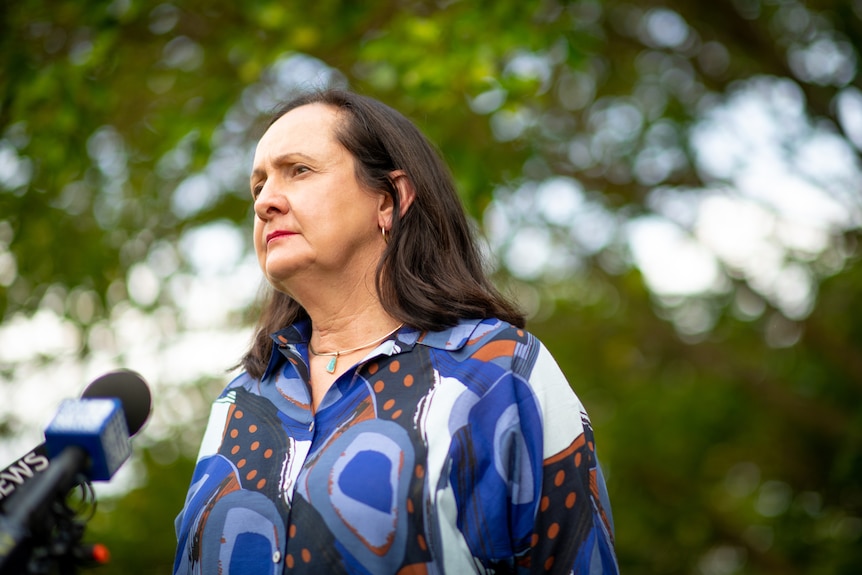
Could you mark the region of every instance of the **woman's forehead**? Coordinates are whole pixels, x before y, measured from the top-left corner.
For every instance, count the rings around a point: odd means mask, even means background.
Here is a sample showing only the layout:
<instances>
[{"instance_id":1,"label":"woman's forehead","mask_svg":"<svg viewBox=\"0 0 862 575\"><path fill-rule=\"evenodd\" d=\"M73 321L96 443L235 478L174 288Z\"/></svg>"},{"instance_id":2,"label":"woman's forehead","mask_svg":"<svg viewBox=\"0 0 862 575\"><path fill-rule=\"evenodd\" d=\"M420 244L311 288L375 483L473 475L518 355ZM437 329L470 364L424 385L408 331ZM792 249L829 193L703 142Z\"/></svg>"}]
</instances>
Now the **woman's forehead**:
<instances>
[{"instance_id":1,"label":"woman's forehead","mask_svg":"<svg viewBox=\"0 0 862 575\"><path fill-rule=\"evenodd\" d=\"M323 134L331 136L333 128L338 118L338 113L336 109L326 105L318 104L309 104L291 110L280 117L268 128L261 139L262 141L268 138L279 137L292 137L302 140Z\"/></svg>"},{"instance_id":2,"label":"woman's forehead","mask_svg":"<svg viewBox=\"0 0 862 575\"><path fill-rule=\"evenodd\" d=\"M330 106L319 104L309 104L294 109L286 113L276 120L267 130L258 142L255 155L255 161L262 160L265 156L279 155L295 152L309 152L315 150L325 152L345 151L334 137L334 127L338 120L338 110Z\"/></svg>"}]
</instances>

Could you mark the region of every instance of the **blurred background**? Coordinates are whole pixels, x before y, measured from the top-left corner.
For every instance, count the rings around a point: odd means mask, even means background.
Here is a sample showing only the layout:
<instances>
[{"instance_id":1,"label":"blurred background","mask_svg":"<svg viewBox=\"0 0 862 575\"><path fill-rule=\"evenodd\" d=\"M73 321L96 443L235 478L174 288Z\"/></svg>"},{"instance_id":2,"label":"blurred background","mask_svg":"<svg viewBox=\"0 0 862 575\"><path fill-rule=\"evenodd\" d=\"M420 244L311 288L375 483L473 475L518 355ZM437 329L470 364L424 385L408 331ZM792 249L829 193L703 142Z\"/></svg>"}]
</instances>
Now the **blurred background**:
<instances>
[{"instance_id":1,"label":"blurred background","mask_svg":"<svg viewBox=\"0 0 862 575\"><path fill-rule=\"evenodd\" d=\"M134 442L135 454L111 483L97 486L99 505L86 537L109 545L114 559L102 574L164 574L171 570L175 541L173 519L181 508L211 401L232 376L231 369L246 349L261 277L249 243L252 218L248 176L253 147L270 109L297 90L326 86L347 87L380 99L411 117L437 145L453 171L468 212L481 230L494 279L530 313L529 328L549 346L592 416L613 505L618 556L623 574L855 574L862 570L862 267L860 259L862 118L862 0L475 1L193 0L160 3L152 0L0 1L0 462L4 467L42 440L42 431L63 398L77 396L89 381L118 366L140 371L154 390L153 416Z\"/></svg>"}]
</instances>

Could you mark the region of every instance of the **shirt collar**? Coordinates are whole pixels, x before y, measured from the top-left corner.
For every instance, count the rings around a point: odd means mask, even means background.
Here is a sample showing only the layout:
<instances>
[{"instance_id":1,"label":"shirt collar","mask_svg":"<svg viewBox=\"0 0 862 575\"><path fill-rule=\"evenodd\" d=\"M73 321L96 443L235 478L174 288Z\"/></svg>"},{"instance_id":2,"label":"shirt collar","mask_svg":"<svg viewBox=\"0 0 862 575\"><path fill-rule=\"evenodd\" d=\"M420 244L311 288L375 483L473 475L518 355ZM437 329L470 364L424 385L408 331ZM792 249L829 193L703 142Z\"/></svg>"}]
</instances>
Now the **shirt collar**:
<instances>
[{"instance_id":1,"label":"shirt collar","mask_svg":"<svg viewBox=\"0 0 862 575\"><path fill-rule=\"evenodd\" d=\"M401 327L395 335L396 344L388 347L391 355L411 350L415 345L422 345L430 348L453 351L463 348L470 340L475 339L477 332L483 333L499 324L499 319L462 319L455 326L438 331L426 332L407 326ZM311 322L307 319L303 319L270 335L274 345L267 368L261 379L266 379L283 357L278 348L292 348L293 353L300 354L295 348L299 345L307 346L311 336Z\"/></svg>"},{"instance_id":2,"label":"shirt collar","mask_svg":"<svg viewBox=\"0 0 862 575\"><path fill-rule=\"evenodd\" d=\"M455 351L464 347L470 340L474 339L474 334L480 330L480 325L490 322L492 326L500 322L497 320L461 319L457 325L440 331L420 333L416 331L417 337L416 343L422 345L433 348L450 351Z\"/></svg>"}]
</instances>

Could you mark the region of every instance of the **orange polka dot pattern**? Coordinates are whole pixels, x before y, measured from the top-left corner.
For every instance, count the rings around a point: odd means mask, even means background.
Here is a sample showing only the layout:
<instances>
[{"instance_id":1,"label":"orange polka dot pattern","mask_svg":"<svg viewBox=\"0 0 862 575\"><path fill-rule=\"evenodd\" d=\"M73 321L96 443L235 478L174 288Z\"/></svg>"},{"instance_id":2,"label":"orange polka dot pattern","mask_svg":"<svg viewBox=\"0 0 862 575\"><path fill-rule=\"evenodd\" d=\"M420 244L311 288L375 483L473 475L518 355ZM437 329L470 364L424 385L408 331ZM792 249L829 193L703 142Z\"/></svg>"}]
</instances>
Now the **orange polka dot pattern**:
<instances>
[{"instance_id":1,"label":"orange polka dot pattern","mask_svg":"<svg viewBox=\"0 0 862 575\"><path fill-rule=\"evenodd\" d=\"M231 461L238 470L242 488L261 492L268 497L278 500L279 477L280 463L273 461L275 454L285 452L287 445L287 438L277 414L275 406L270 402L259 396L241 390L236 393L236 402L230 409L225 431L219 453Z\"/></svg>"},{"instance_id":2,"label":"orange polka dot pattern","mask_svg":"<svg viewBox=\"0 0 862 575\"><path fill-rule=\"evenodd\" d=\"M606 524L605 528L610 532L610 526L601 506L595 475L596 461L593 444L593 435L589 423L585 422L585 431L566 449L545 461L543 471L543 482L545 486L535 525L535 534L531 542L533 566L541 565L540 571L555 573L554 566L571 565L579 549L579 543L594 526L592 518L592 506L595 502L600 508L600 513Z\"/></svg>"},{"instance_id":3,"label":"orange polka dot pattern","mask_svg":"<svg viewBox=\"0 0 862 575\"><path fill-rule=\"evenodd\" d=\"M430 385L428 374L411 373L411 369L397 358L384 358L378 362L370 364L367 369L367 376L373 390L375 403L378 413L378 418L394 421L408 429L413 429L412 418L418 402L427 391ZM425 379L419 385L415 382ZM414 370L418 366L411 364Z\"/></svg>"}]
</instances>

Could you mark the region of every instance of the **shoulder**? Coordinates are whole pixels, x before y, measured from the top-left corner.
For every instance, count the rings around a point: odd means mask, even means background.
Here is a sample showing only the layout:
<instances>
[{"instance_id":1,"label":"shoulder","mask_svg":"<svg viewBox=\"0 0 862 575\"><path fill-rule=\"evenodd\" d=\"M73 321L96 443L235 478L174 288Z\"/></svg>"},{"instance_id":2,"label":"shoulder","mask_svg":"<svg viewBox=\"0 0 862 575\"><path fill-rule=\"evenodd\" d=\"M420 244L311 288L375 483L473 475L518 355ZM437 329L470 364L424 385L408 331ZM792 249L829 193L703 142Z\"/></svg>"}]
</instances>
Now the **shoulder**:
<instances>
[{"instance_id":1,"label":"shoulder","mask_svg":"<svg viewBox=\"0 0 862 575\"><path fill-rule=\"evenodd\" d=\"M221 400L228 396L237 389L242 388L249 391L259 386L261 379L255 378L246 371L244 370L233 377L228 384L224 387L218 396L216 401Z\"/></svg>"},{"instance_id":2,"label":"shoulder","mask_svg":"<svg viewBox=\"0 0 862 575\"><path fill-rule=\"evenodd\" d=\"M467 346L471 354L475 357L498 361L511 360L510 366L513 371L527 376L540 356L550 354L540 340L529 331L500 320L492 319L478 323Z\"/></svg>"},{"instance_id":3,"label":"shoulder","mask_svg":"<svg viewBox=\"0 0 862 575\"><path fill-rule=\"evenodd\" d=\"M464 348L471 358L493 363L509 372L513 378L524 383L542 407L542 411L556 411L560 408L569 413L580 413L585 415L583 406L557 361L542 341L529 331L498 320L485 320L477 324L470 340Z\"/></svg>"}]
</instances>

